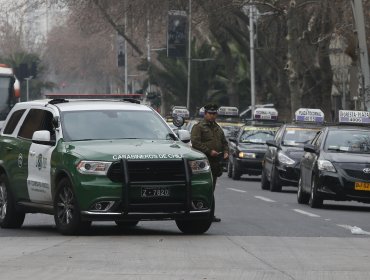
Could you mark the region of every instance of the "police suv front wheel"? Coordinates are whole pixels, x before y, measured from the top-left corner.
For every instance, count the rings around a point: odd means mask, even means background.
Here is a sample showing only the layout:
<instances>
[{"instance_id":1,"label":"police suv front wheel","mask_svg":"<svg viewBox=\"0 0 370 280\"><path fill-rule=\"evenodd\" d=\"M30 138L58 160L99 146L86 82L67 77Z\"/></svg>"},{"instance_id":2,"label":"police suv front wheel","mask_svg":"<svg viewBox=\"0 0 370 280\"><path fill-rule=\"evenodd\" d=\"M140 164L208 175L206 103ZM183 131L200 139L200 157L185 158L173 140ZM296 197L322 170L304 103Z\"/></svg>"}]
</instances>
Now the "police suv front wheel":
<instances>
[{"instance_id":1,"label":"police suv front wheel","mask_svg":"<svg viewBox=\"0 0 370 280\"><path fill-rule=\"evenodd\" d=\"M69 179L68 178L64 178L59 181L57 187L57 191L55 195L54 204L54 218L56 226L59 232L65 235L71 235L80 233L91 225L90 221L82 222L79 207Z\"/></svg>"},{"instance_id":2,"label":"police suv front wheel","mask_svg":"<svg viewBox=\"0 0 370 280\"><path fill-rule=\"evenodd\" d=\"M14 198L9 190L9 185L7 176L3 173L0 177L0 224L1 228L20 228L24 222L25 214L24 212L20 212L16 210Z\"/></svg>"}]
</instances>

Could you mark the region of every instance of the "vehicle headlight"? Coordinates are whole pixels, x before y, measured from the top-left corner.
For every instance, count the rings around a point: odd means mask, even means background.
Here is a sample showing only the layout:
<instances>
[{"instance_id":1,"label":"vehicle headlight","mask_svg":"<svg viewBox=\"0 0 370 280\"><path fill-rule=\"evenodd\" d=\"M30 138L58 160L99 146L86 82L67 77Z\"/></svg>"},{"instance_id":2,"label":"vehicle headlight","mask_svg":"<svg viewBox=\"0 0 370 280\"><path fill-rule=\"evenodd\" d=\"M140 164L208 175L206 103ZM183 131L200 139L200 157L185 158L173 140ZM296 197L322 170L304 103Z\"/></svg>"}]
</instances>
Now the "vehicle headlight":
<instances>
[{"instance_id":1,"label":"vehicle headlight","mask_svg":"<svg viewBox=\"0 0 370 280\"><path fill-rule=\"evenodd\" d=\"M239 152L239 158L247 158L254 159L256 158L256 154L254 153Z\"/></svg>"},{"instance_id":2,"label":"vehicle headlight","mask_svg":"<svg viewBox=\"0 0 370 280\"><path fill-rule=\"evenodd\" d=\"M194 174L198 173L202 173L209 172L210 168L210 167L209 163L207 159L202 159L204 160L197 160L189 161L189 164L191 169Z\"/></svg>"},{"instance_id":3,"label":"vehicle headlight","mask_svg":"<svg viewBox=\"0 0 370 280\"><path fill-rule=\"evenodd\" d=\"M336 170L332 163L330 161L326 160L320 160L316 161L318 162L318 168L320 171L335 172L336 172Z\"/></svg>"},{"instance_id":4,"label":"vehicle headlight","mask_svg":"<svg viewBox=\"0 0 370 280\"><path fill-rule=\"evenodd\" d=\"M82 174L101 175L106 175L111 164L111 162L95 161L80 161L77 166L77 170Z\"/></svg>"},{"instance_id":5,"label":"vehicle headlight","mask_svg":"<svg viewBox=\"0 0 370 280\"><path fill-rule=\"evenodd\" d=\"M283 153L282 152L278 152L278 161L283 164L291 165L295 163L295 161Z\"/></svg>"}]
</instances>

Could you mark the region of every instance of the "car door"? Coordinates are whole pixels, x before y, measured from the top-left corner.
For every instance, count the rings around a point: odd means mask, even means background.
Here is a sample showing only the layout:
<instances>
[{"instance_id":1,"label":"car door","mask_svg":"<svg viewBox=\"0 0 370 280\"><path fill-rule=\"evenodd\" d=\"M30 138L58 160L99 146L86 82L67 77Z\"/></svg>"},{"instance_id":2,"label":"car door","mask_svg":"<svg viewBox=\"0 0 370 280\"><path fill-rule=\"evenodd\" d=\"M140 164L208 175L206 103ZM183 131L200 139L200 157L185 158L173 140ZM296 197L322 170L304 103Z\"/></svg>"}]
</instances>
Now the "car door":
<instances>
[{"instance_id":1,"label":"car door","mask_svg":"<svg viewBox=\"0 0 370 280\"><path fill-rule=\"evenodd\" d=\"M264 165L265 173L268 179L271 180L271 176L272 170L274 166L274 162L277 152L278 149L277 148L269 145L264 158ZM280 146L281 140L285 130L285 126L282 126L277 132L274 139L275 143L279 146Z\"/></svg>"},{"instance_id":2,"label":"car door","mask_svg":"<svg viewBox=\"0 0 370 280\"><path fill-rule=\"evenodd\" d=\"M324 133L323 132L319 132L312 142L312 143L315 147L317 152L315 153L305 153L305 174L304 172L305 180L305 184L304 186L305 190L310 191L313 176L314 168L319 157L320 153L320 149Z\"/></svg>"},{"instance_id":3,"label":"car door","mask_svg":"<svg viewBox=\"0 0 370 280\"><path fill-rule=\"evenodd\" d=\"M8 176L9 183L16 200L23 196L19 187L22 180L22 172L21 168L23 163L23 155L19 151L19 149L22 145L22 141L17 138L17 132L23 120L23 116L25 115L26 109L21 109L13 112L6 124L3 130L1 139L0 150L2 162Z\"/></svg>"},{"instance_id":4,"label":"car door","mask_svg":"<svg viewBox=\"0 0 370 280\"><path fill-rule=\"evenodd\" d=\"M28 161L28 171L27 184L30 201L36 203L48 204L52 204L51 177L51 157L56 145L55 131L52 124L53 117L53 113L45 109L43 112L43 120L41 126L39 130L46 130L50 132L51 138L54 142L51 144L41 144L33 142L30 146Z\"/></svg>"},{"instance_id":5,"label":"car door","mask_svg":"<svg viewBox=\"0 0 370 280\"><path fill-rule=\"evenodd\" d=\"M304 154L301 160L300 167L300 175L301 183L304 189L307 189L307 186L309 183L307 179L310 168L310 153L308 152L304 152ZM319 136L319 134L315 136L315 137L310 143L310 144L315 145Z\"/></svg>"}]
</instances>

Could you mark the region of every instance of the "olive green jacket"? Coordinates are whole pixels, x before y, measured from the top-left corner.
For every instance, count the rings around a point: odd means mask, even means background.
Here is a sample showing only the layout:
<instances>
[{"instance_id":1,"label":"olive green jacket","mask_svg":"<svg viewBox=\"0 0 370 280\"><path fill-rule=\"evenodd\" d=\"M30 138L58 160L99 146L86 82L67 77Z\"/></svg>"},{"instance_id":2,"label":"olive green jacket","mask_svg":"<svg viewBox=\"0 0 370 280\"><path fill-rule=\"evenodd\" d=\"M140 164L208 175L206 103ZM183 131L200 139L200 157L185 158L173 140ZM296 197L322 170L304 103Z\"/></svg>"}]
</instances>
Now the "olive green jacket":
<instances>
[{"instance_id":1,"label":"olive green jacket","mask_svg":"<svg viewBox=\"0 0 370 280\"><path fill-rule=\"evenodd\" d=\"M193 148L202 152L206 155L210 163L212 172L216 176L221 176L222 170L221 161L224 153L228 153L228 143L225 137L224 133L222 129L216 122L212 123L205 120L202 120L192 128L191 135L191 142ZM219 152L221 152L220 157L211 157L210 154L212 150Z\"/></svg>"}]
</instances>

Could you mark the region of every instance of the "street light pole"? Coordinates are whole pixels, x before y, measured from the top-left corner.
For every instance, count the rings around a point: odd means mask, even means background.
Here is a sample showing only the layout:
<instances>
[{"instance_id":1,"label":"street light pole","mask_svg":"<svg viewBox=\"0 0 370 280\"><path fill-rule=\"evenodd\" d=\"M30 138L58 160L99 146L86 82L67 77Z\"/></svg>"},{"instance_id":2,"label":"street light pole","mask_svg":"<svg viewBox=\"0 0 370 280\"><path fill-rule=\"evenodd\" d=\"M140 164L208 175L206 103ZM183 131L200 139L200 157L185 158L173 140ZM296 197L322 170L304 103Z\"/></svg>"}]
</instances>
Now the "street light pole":
<instances>
[{"instance_id":1,"label":"street light pole","mask_svg":"<svg viewBox=\"0 0 370 280\"><path fill-rule=\"evenodd\" d=\"M191 34L192 28L191 30L192 14L192 9L191 4L192 4L191 0L189 0L188 9L189 9L188 14L188 64L187 83L187 107L189 111L190 109L190 95L191 77L191 45L192 47L191 38Z\"/></svg>"},{"instance_id":2,"label":"street light pole","mask_svg":"<svg viewBox=\"0 0 370 280\"><path fill-rule=\"evenodd\" d=\"M127 94L128 94L128 62L127 45L127 41L125 38L124 43L124 49L125 63L124 68L125 66L125 88L124 93ZM124 29L125 35L127 32L127 7L125 7L124 22Z\"/></svg>"},{"instance_id":3,"label":"street light pole","mask_svg":"<svg viewBox=\"0 0 370 280\"><path fill-rule=\"evenodd\" d=\"M251 117L253 118L255 107L255 67L254 46L254 25L253 21L254 17L254 6L250 6L249 9L249 21L250 41L250 71L251 95Z\"/></svg>"},{"instance_id":4,"label":"street light pole","mask_svg":"<svg viewBox=\"0 0 370 280\"><path fill-rule=\"evenodd\" d=\"M30 77L24 78L26 81L26 101L29 101L29 80L30 80L34 77L32 76L28 76Z\"/></svg>"}]
</instances>

